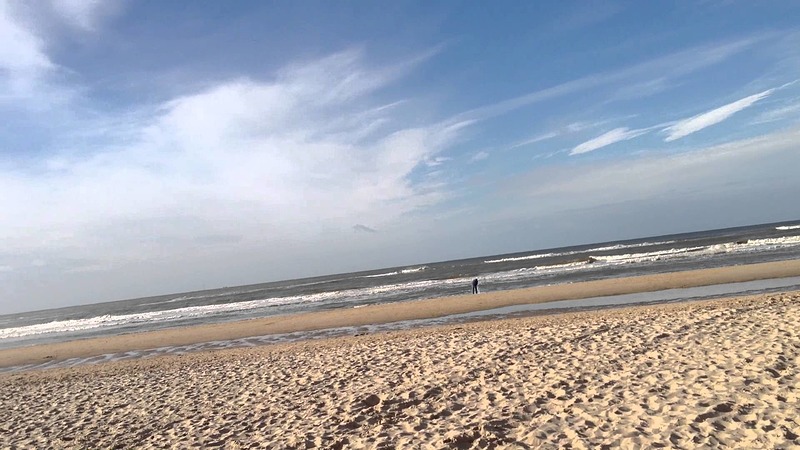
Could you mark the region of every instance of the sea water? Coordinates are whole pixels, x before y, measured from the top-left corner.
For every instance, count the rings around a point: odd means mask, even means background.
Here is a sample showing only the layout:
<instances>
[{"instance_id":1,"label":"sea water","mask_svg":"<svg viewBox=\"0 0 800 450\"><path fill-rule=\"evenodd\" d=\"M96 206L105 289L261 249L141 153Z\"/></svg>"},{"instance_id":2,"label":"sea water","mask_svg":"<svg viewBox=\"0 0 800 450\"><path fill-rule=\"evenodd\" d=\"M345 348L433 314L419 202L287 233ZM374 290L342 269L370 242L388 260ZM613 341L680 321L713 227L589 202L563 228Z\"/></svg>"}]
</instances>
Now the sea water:
<instances>
[{"instance_id":1,"label":"sea water","mask_svg":"<svg viewBox=\"0 0 800 450\"><path fill-rule=\"evenodd\" d=\"M794 259L800 257L800 222L786 222L533 251L325 276L94 304L0 316L0 348L7 348L200 324L225 322L260 317L342 308L355 308L367 305L471 293L471 279L479 277L481 290L486 292L610 278ZM312 337L312 332L242 341L244 345ZM699 297L691 293L674 292L666 298L647 293L642 301L671 301ZM777 287L764 284L762 288L739 288L733 283L724 293L729 294L764 292ZM787 279L780 287L788 289L797 284ZM613 300L606 299L594 306L613 304ZM554 308L560 305L552 304L535 308Z\"/></svg>"}]
</instances>

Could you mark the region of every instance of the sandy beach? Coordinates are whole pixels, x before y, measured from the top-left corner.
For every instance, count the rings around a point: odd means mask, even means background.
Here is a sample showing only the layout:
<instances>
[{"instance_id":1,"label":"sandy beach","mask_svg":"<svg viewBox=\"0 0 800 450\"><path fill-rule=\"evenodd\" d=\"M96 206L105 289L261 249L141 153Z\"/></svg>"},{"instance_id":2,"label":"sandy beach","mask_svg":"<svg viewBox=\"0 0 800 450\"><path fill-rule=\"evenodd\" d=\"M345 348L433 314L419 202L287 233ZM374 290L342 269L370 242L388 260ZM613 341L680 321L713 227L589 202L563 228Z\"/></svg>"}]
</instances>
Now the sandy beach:
<instances>
[{"instance_id":1,"label":"sandy beach","mask_svg":"<svg viewBox=\"0 0 800 450\"><path fill-rule=\"evenodd\" d=\"M635 307L473 323L288 344L126 361L100 365L0 375L0 409L5 413L0 429L0 446L19 448L554 448L800 448L800 291L709 301Z\"/></svg>"}]
</instances>

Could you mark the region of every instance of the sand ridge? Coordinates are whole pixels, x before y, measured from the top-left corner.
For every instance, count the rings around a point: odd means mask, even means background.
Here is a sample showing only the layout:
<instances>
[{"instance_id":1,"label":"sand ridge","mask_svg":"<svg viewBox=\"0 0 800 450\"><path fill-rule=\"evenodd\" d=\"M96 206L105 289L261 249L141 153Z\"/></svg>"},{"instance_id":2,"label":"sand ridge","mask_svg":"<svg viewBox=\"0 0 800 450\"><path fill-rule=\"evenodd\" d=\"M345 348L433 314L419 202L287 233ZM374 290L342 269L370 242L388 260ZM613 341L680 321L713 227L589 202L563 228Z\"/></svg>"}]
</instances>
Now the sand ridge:
<instances>
[{"instance_id":1,"label":"sand ridge","mask_svg":"<svg viewBox=\"0 0 800 450\"><path fill-rule=\"evenodd\" d=\"M249 349L241 349L0 376L0 409L6 413L0 429L0 443L25 448L137 447L282 448L691 448L704 447L791 448L800 446L800 292L726 300L652 306L487 322Z\"/></svg>"}]
</instances>

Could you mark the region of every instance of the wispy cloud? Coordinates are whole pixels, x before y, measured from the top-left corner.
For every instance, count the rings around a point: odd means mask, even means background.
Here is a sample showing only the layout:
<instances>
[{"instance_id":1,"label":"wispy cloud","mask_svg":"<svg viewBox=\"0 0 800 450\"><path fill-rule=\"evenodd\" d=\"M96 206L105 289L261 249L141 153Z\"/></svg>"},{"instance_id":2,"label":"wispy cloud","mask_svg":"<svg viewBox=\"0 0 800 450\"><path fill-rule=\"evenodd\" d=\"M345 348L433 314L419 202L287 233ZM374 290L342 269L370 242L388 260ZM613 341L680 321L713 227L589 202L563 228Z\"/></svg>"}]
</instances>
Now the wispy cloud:
<instances>
[{"instance_id":1,"label":"wispy cloud","mask_svg":"<svg viewBox=\"0 0 800 450\"><path fill-rule=\"evenodd\" d=\"M664 77L658 77L627 85L623 85L609 98L608 103L619 101L641 98L651 96L674 87L678 84Z\"/></svg>"},{"instance_id":2,"label":"wispy cloud","mask_svg":"<svg viewBox=\"0 0 800 450\"><path fill-rule=\"evenodd\" d=\"M43 39L21 24L10 2L2 1L0 5L0 40L3 44L0 48L0 88L3 96L9 96L15 94L22 94L32 89L34 84L38 83L45 74L56 67L45 52L45 43Z\"/></svg>"},{"instance_id":3,"label":"wispy cloud","mask_svg":"<svg viewBox=\"0 0 800 450\"><path fill-rule=\"evenodd\" d=\"M564 126L552 130L515 143L510 146L509 149L513 149L549 140L555 138L567 135L581 132L587 130L600 127L612 121L610 120L602 120L598 121L593 121L589 122L585 121L579 121L571 122Z\"/></svg>"},{"instance_id":4,"label":"wispy cloud","mask_svg":"<svg viewBox=\"0 0 800 450\"><path fill-rule=\"evenodd\" d=\"M664 142L670 142L687 136L703 129L721 122L727 119L736 113L749 107L773 93L776 89L770 89L765 91L749 96L709 111L686 119L680 120L676 123L663 129L663 132L667 134Z\"/></svg>"},{"instance_id":5,"label":"wispy cloud","mask_svg":"<svg viewBox=\"0 0 800 450\"><path fill-rule=\"evenodd\" d=\"M761 124L779 121L784 119L799 118L800 116L800 102L796 98L793 103L766 111L765 111L760 114L753 120L752 124Z\"/></svg>"},{"instance_id":6,"label":"wispy cloud","mask_svg":"<svg viewBox=\"0 0 800 450\"><path fill-rule=\"evenodd\" d=\"M547 132L525 140L516 143L510 146L509 149L517 148L551 139L559 136L560 132Z\"/></svg>"},{"instance_id":7,"label":"wispy cloud","mask_svg":"<svg viewBox=\"0 0 800 450\"><path fill-rule=\"evenodd\" d=\"M680 154L653 152L622 160L610 159L597 163L569 166L551 166L539 167L516 179L510 179L507 188L499 194L511 196L519 195L537 206L537 210L548 211L593 208L607 204L683 195L702 196L714 192L720 195L734 195L727 192L733 182L745 189L770 186L776 189L800 189L800 185L791 174L800 163L800 153L796 152L796 143L800 136L800 128L793 129L709 147L702 147ZM518 215L526 209L512 202L508 208L508 215ZM763 177L764 173L770 173L772 178L787 182L775 185ZM790 215L798 208L792 207L786 214Z\"/></svg>"},{"instance_id":8,"label":"wispy cloud","mask_svg":"<svg viewBox=\"0 0 800 450\"><path fill-rule=\"evenodd\" d=\"M609 84L633 80L640 83L644 80L658 79L658 84L666 84L670 79L683 76L721 62L736 54L749 49L755 44L769 38L771 34L763 34L733 41L693 47L686 50L674 53L620 69L593 74L537 91L467 111L454 117L454 121L471 120L481 120L501 115L526 106ZM650 93L645 91L645 96Z\"/></svg>"},{"instance_id":9,"label":"wispy cloud","mask_svg":"<svg viewBox=\"0 0 800 450\"><path fill-rule=\"evenodd\" d=\"M87 31L96 31L97 23L104 17L116 13L122 8L123 2L108 2L100 0L52 0L51 4L54 11L63 21L72 26Z\"/></svg>"},{"instance_id":10,"label":"wispy cloud","mask_svg":"<svg viewBox=\"0 0 800 450\"><path fill-rule=\"evenodd\" d=\"M478 162L486 159L490 156L488 152L484 151L479 151L470 157L468 162L471 163Z\"/></svg>"},{"instance_id":11,"label":"wispy cloud","mask_svg":"<svg viewBox=\"0 0 800 450\"><path fill-rule=\"evenodd\" d=\"M441 165L448 161L449 161L453 158L441 156L436 156L425 161L425 164L429 167L436 167Z\"/></svg>"},{"instance_id":12,"label":"wispy cloud","mask_svg":"<svg viewBox=\"0 0 800 450\"><path fill-rule=\"evenodd\" d=\"M625 127L620 127L607 132L597 137L582 143L573 148L568 155L577 155L593 151L621 141L629 140L639 136L647 132L649 129L638 129L632 130Z\"/></svg>"}]
</instances>

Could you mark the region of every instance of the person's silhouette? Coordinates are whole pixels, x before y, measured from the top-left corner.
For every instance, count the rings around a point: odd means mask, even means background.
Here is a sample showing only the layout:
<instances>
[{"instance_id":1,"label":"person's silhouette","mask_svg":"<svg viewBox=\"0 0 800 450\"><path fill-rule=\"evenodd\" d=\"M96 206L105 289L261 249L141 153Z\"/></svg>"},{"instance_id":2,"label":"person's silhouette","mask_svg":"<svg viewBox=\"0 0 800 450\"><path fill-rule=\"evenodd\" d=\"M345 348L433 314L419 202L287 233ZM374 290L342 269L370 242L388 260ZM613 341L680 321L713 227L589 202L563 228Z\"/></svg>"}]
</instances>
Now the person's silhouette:
<instances>
[{"instance_id":1,"label":"person's silhouette","mask_svg":"<svg viewBox=\"0 0 800 450\"><path fill-rule=\"evenodd\" d=\"M472 293L474 294L478 294L478 286L479 282L477 278L475 278L472 282Z\"/></svg>"}]
</instances>

